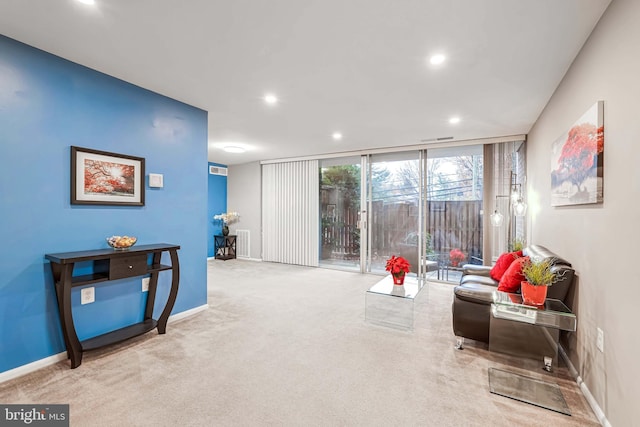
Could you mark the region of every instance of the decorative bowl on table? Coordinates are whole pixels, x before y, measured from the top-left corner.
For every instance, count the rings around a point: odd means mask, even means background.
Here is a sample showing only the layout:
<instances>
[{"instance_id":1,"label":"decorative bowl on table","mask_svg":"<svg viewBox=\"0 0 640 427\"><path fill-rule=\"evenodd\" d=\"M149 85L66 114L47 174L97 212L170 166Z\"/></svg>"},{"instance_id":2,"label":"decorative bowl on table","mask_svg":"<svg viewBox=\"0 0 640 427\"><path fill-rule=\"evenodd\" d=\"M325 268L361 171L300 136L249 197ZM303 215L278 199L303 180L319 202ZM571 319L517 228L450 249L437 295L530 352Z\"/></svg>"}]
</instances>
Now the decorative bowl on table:
<instances>
[{"instance_id":1,"label":"decorative bowl on table","mask_svg":"<svg viewBox=\"0 0 640 427\"><path fill-rule=\"evenodd\" d=\"M107 243L115 250L127 250L131 247L136 243L137 239L136 237L124 236L113 236L106 238Z\"/></svg>"}]
</instances>

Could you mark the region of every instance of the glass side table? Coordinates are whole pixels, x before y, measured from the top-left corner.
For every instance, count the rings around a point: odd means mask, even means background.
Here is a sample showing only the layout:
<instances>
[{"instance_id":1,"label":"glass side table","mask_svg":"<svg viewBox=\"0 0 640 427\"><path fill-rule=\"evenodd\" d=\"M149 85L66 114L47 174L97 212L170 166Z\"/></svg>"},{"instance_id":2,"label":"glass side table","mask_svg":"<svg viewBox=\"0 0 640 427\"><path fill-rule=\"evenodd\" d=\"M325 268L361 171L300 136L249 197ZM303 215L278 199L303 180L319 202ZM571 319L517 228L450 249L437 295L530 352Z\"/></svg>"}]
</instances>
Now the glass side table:
<instances>
[{"instance_id":1,"label":"glass side table","mask_svg":"<svg viewBox=\"0 0 640 427\"><path fill-rule=\"evenodd\" d=\"M491 309L489 344L489 351L515 356L509 358L511 367L521 368L533 373L556 374L560 331L576 331L577 318L561 300L547 299L543 307L524 305L521 295L494 291ZM502 370L489 368L490 392L502 395L570 415L569 410L557 384L544 381L544 378L533 378Z\"/></svg>"},{"instance_id":2,"label":"glass side table","mask_svg":"<svg viewBox=\"0 0 640 427\"><path fill-rule=\"evenodd\" d=\"M524 304L521 294L517 294L495 291L493 295L493 300L492 315L499 318L524 322L566 331L575 331L577 323L576 317L566 305L562 301L555 299L546 299L544 306L540 307L536 307Z\"/></svg>"},{"instance_id":3,"label":"glass side table","mask_svg":"<svg viewBox=\"0 0 640 427\"><path fill-rule=\"evenodd\" d=\"M524 304L521 295L495 291L493 295L493 303L491 307L491 312L489 342L489 350L504 353L523 358L533 358L544 362L545 371L552 372L557 365L559 335L560 331L575 331L577 322L576 317L562 301L554 299L547 299L544 306L540 307L529 306Z\"/></svg>"},{"instance_id":4,"label":"glass side table","mask_svg":"<svg viewBox=\"0 0 640 427\"><path fill-rule=\"evenodd\" d=\"M381 280L370 288L365 295L365 320L368 322L397 329L408 330L413 330L414 318L414 302L420 291L425 287L414 277L405 277L404 285L394 285L391 275L387 275Z\"/></svg>"}]
</instances>

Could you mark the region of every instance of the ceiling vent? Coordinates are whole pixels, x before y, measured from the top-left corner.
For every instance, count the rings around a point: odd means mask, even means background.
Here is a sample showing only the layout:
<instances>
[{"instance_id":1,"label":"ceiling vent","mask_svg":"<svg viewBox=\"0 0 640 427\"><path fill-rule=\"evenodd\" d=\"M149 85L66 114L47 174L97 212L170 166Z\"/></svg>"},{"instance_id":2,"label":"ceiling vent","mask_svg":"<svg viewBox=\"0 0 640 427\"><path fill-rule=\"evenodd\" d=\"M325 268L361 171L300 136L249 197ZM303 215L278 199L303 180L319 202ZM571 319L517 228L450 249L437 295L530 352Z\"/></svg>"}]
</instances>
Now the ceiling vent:
<instances>
[{"instance_id":1,"label":"ceiling vent","mask_svg":"<svg viewBox=\"0 0 640 427\"><path fill-rule=\"evenodd\" d=\"M226 167L212 166L210 164L209 169L209 173L213 175L227 176L227 172L228 170Z\"/></svg>"},{"instance_id":2,"label":"ceiling vent","mask_svg":"<svg viewBox=\"0 0 640 427\"><path fill-rule=\"evenodd\" d=\"M421 142L424 143L431 143L447 141L452 140L455 138L452 136L448 136L446 137L442 137L426 139L422 139Z\"/></svg>"}]
</instances>

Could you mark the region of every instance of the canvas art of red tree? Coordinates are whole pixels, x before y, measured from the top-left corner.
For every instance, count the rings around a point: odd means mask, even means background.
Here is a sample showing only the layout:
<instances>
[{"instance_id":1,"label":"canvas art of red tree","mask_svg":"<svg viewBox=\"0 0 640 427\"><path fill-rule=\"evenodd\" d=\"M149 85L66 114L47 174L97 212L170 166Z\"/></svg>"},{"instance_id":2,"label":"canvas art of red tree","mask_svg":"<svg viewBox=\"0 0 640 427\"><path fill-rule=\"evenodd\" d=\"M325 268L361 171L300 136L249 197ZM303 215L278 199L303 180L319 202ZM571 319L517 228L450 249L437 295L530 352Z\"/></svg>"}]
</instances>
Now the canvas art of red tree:
<instances>
[{"instance_id":1,"label":"canvas art of red tree","mask_svg":"<svg viewBox=\"0 0 640 427\"><path fill-rule=\"evenodd\" d=\"M558 162L558 169L552 173L552 179L555 184L565 181L569 181L580 189L581 185L587 177L594 176L598 158L603 152L604 144L604 132L603 127L596 128L595 124L587 123L583 123L573 127L569 130L567 138L563 146Z\"/></svg>"},{"instance_id":2,"label":"canvas art of red tree","mask_svg":"<svg viewBox=\"0 0 640 427\"><path fill-rule=\"evenodd\" d=\"M134 166L109 162L86 159L84 163L84 190L85 194L108 194L126 196L134 196L134 184L135 170Z\"/></svg>"}]
</instances>

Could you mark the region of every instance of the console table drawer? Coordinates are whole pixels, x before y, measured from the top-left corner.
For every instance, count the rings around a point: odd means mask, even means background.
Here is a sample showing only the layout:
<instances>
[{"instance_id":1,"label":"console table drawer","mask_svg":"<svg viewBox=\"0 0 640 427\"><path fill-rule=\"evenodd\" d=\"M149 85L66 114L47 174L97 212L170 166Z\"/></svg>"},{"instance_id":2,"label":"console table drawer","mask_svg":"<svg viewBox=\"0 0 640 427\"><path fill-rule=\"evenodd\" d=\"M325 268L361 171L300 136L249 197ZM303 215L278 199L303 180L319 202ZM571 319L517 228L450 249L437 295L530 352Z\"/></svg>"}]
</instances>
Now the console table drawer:
<instances>
[{"instance_id":1,"label":"console table drawer","mask_svg":"<svg viewBox=\"0 0 640 427\"><path fill-rule=\"evenodd\" d=\"M147 261L147 257L146 253L141 255L135 255L112 258L109 262L109 276L110 280L114 280L128 277L132 277L146 274L148 270Z\"/></svg>"}]
</instances>

